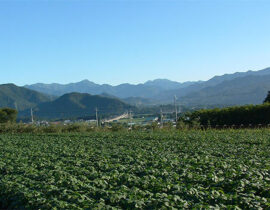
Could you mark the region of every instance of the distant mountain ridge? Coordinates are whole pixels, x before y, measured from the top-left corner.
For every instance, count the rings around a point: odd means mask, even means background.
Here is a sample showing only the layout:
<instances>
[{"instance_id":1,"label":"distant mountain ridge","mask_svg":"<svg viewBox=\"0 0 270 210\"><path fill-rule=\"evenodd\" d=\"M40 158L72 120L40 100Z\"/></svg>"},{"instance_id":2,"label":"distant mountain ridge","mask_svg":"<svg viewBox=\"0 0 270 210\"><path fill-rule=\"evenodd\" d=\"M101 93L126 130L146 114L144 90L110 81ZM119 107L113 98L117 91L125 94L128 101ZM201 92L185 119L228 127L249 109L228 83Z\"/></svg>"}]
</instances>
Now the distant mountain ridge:
<instances>
[{"instance_id":1,"label":"distant mountain ridge","mask_svg":"<svg viewBox=\"0 0 270 210\"><path fill-rule=\"evenodd\" d=\"M29 90L29 89L23 87L19 87L13 84L2 84L4 85L0 85L0 107L7 107L14 108L20 111L33 107L37 106L36 105L41 103L50 101L54 99L54 97L51 97L33 90Z\"/></svg>"},{"instance_id":2,"label":"distant mountain ridge","mask_svg":"<svg viewBox=\"0 0 270 210\"><path fill-rule=\"evenodd\" d=\"M246 78L248 76L265 76L270 75L270 68L265 68L265 69L257 71L238 72L231 74L227 74L220 76L215 76L209 80L208 81L200 82L195 83L183 88L180 88L172 90L163 91L159 96L160 101L166 102L167 101L172 100L173 96L176 95L180 100L181 98L181 103L186 104L187 104L186 99L192 97L192 95L196 94L203 89L213 87L213 91L217 93L221 94L220 89L223 83L223 85L230 89L230 91L234 94L238 92L237 87L235 86L227 86L230 84L225 82L239 79L242 83L242 78ZM207 101L204 97L210 97L206 95L200 97L202 97L203 98L198 98L198 101L201 101L202 104L204 104L203 101ZM268 89L268 80L264 81L262 77L261 83L262 82ZM250 103L250 100L245 100L243 99L241 103L242 104ZM214 104L220 104L221 100L216 100ZM227 101L225 101L225 105L231 104ZM264 92L259 92L261 93L257 93L260 95L264 94ZM257 99L256 103L260 103ZM233 103L233 104L237 104L238 103ZM241 95L238 96L241 97Z\"/></svg>"},{"instance_id":3,"label":"distant mountain ridge","mask_svg":"<svg viewBox=\"0 0 270 210\"><path fill-rule=\"evenodd\" d=\"M134 105L151 105L157 104L172 103L174 95L181 99L181 103L187 104L187 101L193 101L191 95L197 92L199 92L206 88L218 86L216 88L217 93L219 93L220 83L226 85L226 81L243 78L247 76L259 76L270 75L270 67L259 71L238 72L231 74L226 74L219 76L215 76L207 81L187 82L181 83L164 79L158 79L135 85L126 83L115 86L106 84L100 85L90 81L86 80L76 83L72 83L64 85L60 84L44 84L40 83L26 86L24 87L34 90L51 95L55 95L60 96L67 93L74 92L94 94L94 95L105 94L122 99L124 101ZM242 99L240 103L250 103L250 100L246 100ZM233 100L228 98L228 101L224 101L225 104L231 104L228 102ZM199 97L211 97L206 94L203 94ZM203 98L200 102L206 101L210 101ZM220 103L222 101L217 100L216 103ZM265 94L260 91L259 95ZM256 102L258 102L259 98Z\"/></svg>"},{"instance_id":4,"label":"distant mountain ridge","mask_svg":"<svg viewBox=\"0 0 270 210\"><path fill-rule=\"evenodd\" d=\"M198 82L190 82L190 81L182 83L177 82L166 79L157 79L153 80L149 80L143 84L146 86L149 86L154 87L161 88L165 90L177 89L178 88L183 88L191 85L196 83Z\"/></svg>"},{"instance_id":5,"label":"distant mountain ridge","mask_svg":"<svg viewBox=\"0 0 270 210\"><path fill-rule=\"evenodd\" d=\"M242 77L235 78L231 80L226 80L214 86L210 86L189 94L180 98L184 104L194 105L203 104L211 105L215 104L226 105L234 105L257 104L261 104L266 97L267 93L270 89L270 75L257 75L251 74L246 76Z\"/></svg>"},{"instance_id":6,"label":"distant mountain ridge","mask_svg":"<svg viewBox=\"0 0 270 210\"><path fill-rule=\"evenodd\" d=\"M215 85L225 81L230 80L237 78L249 76L254 75L252 76L257 76L270 75L270 67L258 71L254 71L250 70L246 72L238 72L231 74L225 74L221 76L215 76L209 80L208 79L208 84L210 84Z\"/></svg>"},{"instance_id":7,"label":"distant mountain ridge","mask_svg":"<svg viewBox=\"0 0 270 210\"><path fill-rule=\"evenodd\" d=\"M181 83L172 81L165 79L156 79L158 80L147 81L146 83L142 84L135 85L127 83L122 84L115 86L110 85L106 84L100 85L92 82L88 80L84 80L77 83L73 83L62 85L64 84L55 84L57 83L49 84L45 84L39 83L31 85L26 85L24 87L44 93L52 95L60 96L67 93L76 92L94 94L100 94L104 93L115 96L120 98L137 97L149 98L155 95L157 95L162 91L175 89L189 86L197 82L189 82Z\"/></svg>"},{"instance_id":8,"label":"distant mountain ridge","mask_svg":"<svg viewBox=\"0 0 270 210\"><path fill-rule=\"evenodd\" d=\"M0 107L6 107L17 108L22 113L26 113L29 117L29 108L33 108L37 115L43 117L51 117L55 118L62 117L88 116L93 114L95 106L99 106L103 113L119 113L134 106L149 106L161 104L172 104L175 96L177 96L177 103L188 107L197 106L224 106L250 104L261 104L270 88L270 67L259 71L238 72L233 74L227 74L220 76L216 76L207 81L190 82L180 83L164 79L159 79L146 82L142 84L134 85L128 83L115 86L107 85L99 85L86 80L76 83L71 83L66 85L56 84L43 84L39 83L34 85L21 87L11 84L0 85ZM50 96L47 94L57 95L61 95L59 98Z\"/></svg>"}]
</instances>

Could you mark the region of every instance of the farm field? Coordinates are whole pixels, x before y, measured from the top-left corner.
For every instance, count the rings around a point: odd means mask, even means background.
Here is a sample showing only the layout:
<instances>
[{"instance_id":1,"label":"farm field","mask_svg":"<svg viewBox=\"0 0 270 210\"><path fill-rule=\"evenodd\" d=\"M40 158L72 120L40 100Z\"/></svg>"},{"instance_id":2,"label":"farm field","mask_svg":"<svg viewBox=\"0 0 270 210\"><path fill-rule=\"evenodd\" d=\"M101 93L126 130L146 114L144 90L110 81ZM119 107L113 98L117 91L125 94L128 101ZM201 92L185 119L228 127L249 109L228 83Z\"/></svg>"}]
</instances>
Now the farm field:
<instances>
[{"instance_id":1,"label":"farm field","mask_svg":"<svg viewBox=\"0 0 270 210\"><path fill-rule=\"evenodd\" d=\"M107 209L146 209L213 208L265 209L270 208L270 130L266 129L258 130L214 130L200 131L192 130L188 131L156 132L151 133L141 132L96 132L81 134L0 134L0 208L16 209Z\"/></svg>"}]
</instances>

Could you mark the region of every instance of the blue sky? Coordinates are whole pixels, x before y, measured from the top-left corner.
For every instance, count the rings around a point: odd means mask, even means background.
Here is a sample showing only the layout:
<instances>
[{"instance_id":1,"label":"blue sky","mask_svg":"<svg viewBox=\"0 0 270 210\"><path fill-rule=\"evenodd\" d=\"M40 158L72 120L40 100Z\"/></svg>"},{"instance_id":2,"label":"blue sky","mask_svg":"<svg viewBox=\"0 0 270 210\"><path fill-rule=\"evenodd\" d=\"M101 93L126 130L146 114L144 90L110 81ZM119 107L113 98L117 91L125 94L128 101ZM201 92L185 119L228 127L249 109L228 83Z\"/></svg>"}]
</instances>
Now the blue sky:
<instances>
[{"instance_id":1,"label":"blue sky","mask_svg":"<svg viewBox=\"0 0 270 210\"><path fill-rule=\"evenodd\" d=\"M206 80L214 76L238 71L257 70L270 66L270 1L256 0L252 1L238 0L174 0L94 0L84 1L76 0L72 1L68 0L31 0L0 0L0 83L14 83L18 85L30 84L39 82L48 83L56 82L61 83L75 82L86 79L102 84L138 83L158 78L165 78L181 82L187 81Z\"/></svg>"}]
</instances>

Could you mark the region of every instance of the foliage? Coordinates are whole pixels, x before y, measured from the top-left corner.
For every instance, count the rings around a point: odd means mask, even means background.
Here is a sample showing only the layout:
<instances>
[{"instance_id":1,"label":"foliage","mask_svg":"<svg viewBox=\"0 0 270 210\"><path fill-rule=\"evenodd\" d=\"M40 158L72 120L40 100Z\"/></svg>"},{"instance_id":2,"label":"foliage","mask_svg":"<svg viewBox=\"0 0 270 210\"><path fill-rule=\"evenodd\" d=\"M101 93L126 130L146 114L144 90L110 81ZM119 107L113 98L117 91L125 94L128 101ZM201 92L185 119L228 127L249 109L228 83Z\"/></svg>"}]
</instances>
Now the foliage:
<instances>
[{"instance_id":1,"label":"foliage","mask_svg":"<svg viewBox=\"0 0 270 210\"><path fill-rule=\"evenodd\" d=\"M61 133L80 132L92 132L96 130L96 129L85 124L80 124L60 125L56 125L42 126L38 126L31 124L24 124L20 123L14 124L7 123L9 124L0 124L0 133L34 133L38 134L43 133Z\"/></svg>"},{"instance_id":2,"label":"foliage","mask_svg":"<svg viewBox=\"0 0 270 210\"><path fill-rule=\"evenodd\" d=\"M152 122L150 126L152 128L150 129L157 130L159 127L158 122Z\"/></svg>"},{"instance_id":3,"label":"foliage","mask_svg":"<svg viewBox=\"0 0 270 210\"><path fill-rule=\"evenodd\" d=\"M176 128L179 129L184 130L189 128L188 124L184 122L185 121L181 119L177 121Z\"/></svg>"},{"instance_id":4,"label":"foliage","mask_svg":"<svg viewBox=\"0 0 270 210\"><path fill-rule=\"evenodd\" d=\"M264 101L264 103L268 103L266 102L270 103L270 91L268 91L268 93Z\"/></svg>"},{"instance_id":5,"label":"foliage","mask_svg":"<svg viewBox=\"0 0 270 210\"><path fill-rule=\"evenodd\" d=\"M23 87L19 87L13 84L3 84L5 85L0 85L0 107L6 107L15 108L20 111L23 110L28 109L37 105L38 104L49 101L54 97L50 97L41 93L35 92L37 91L27 89ZM28 112L29 116L30 112Z\"/></svg>"},{"instance_id":6,"label":"foliage","mask_svg":"<svg viewBox=\"0 0 270 210\"><path fill-rule=\"evenodd\" d=\"M201 126L200 122L198 118L192 118L188 117L187 119L187 116L190 116L190 113L187 113L187 114L179 118L177 122L176 127L178 129L199 129Z\"/></svg>"},{"instance_id":7,"label":"foliage","mask_svg":"<svg viewBox=\"0 0 270 210\"><path fill-rule=\"evenodd\" d=\"M15 123L16 121L17 115L17 111L13 109L7 108L3 108L1 109L0 110L0 123Z\"/></svg>"},{"instance_id":8,"label":"foliage","mask_svg":"<svg viewBox=\"0 0 270 210\"><path fill-rule=\"evenodd\" d=\"M62 132L81 132L85 131L84 129L85 127L78 124L72 124L70 125L69 125L62 127Z\"/></svg>"},{"instance_id":9,"label":"foliage","mask_svg":"<svg viewBox=\"0 0 270 210\"><path fill-rule=\"evenodd\" d=\"M124 129L123 125L119 123L113 123L111 127L111 131L115 131L113 132L117 131L120 131Z\"/></svg>"},{"instance_id":10,"label":"foliage","mask_svg":"<svg viewBox=\"0 0 270 210\"><path fill-rule=\"evenodd\" d=\"M228 209L270 209L270 173L269 130L260 130L238 130L216 131L212 130L202 131L198 130L175 132L170 131L156 132L94 132L86 134L71 133L67 134L0 134L0 208L17 209L171 209L196 209L200 208L205 209L215 208Z\"/></svg>"},{"instance_id":11,"label":"foliage","mask_svg":"<svg viewBox=\"0 0 270 210\"><path fill-rule=\"evenodd\" d=\"M169 121L170 122L164 122L163 124L163 128L168 129L168 130L173 129L173 123Z\"/></svg>"},{"instance_id":12,"label":"foliage","mask_svg":"<svg viewBox=\"0 0 270 210\"><path fill-rule=\"evenodd\" d=\"M184 118L187 122L197 120L200 124L205 126L209 125L213 126L220 125L247 125L251 124L254 125L263 124L265 125L270 124L270 103L266 103L261 105L255 105L237 106L224 108L206 109L199 110L192 113L186 114Z\"/></svg>"}]
</instances>

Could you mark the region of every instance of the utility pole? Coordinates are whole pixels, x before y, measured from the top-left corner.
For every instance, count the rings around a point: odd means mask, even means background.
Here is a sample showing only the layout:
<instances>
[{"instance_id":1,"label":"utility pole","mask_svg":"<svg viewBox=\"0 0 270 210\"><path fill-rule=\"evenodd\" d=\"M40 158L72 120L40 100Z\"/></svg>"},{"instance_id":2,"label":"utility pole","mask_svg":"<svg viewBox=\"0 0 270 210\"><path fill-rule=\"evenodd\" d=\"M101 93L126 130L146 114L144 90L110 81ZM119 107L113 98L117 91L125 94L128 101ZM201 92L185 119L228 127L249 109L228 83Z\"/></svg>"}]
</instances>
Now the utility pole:
<instances>
[{"instance_id":1,"label":"utility pole","mask_svg":"<svg viewBox=\"0 0 270 210\"><path fill-rule=\"evenodd\" d=\"M99 127L98 122L98 111L97 106L95 110L96 110L96 126Z\"/></svg>"},{"instance_id":2,"label":"utility pole","mask_svg":"<svg viewBox=\"0 0 270 210\"><path fill-rule=\"evenodd\" d=\"M178 118L177 106L176 102L177 98L175 94L174 98L175 112L175 122L177 122Z\"/></svg>"},{"instance_id":3,"label":"utility pole","mask_svg":"<svg viewBox=\"0 0 270 210\"><path fill-rule=\"evenodd\" d=\"M160 113L160 117L161 127L163 127L163 114L162 109L161 107Z\"/></svg>"},{"instance_id":4,"label":"utility pole","mask_svg":"<svg viewBox=\"0 0 270 210\"><path fill-rule=\"evenodd\" d=\"M132 126L132 117L131 110L129 110L129 121L131 128Z\"/></svg>"},{"instance_id":5,"label":"utility pole","mask_svg":"<svg viewBox=\"0 0 270 210\"><path fill-rule=\"evenodd\" d=\"M32 125L34 122L34 120L33 111L31 107L31 119Z\"/></svg>"}]
</instances>

